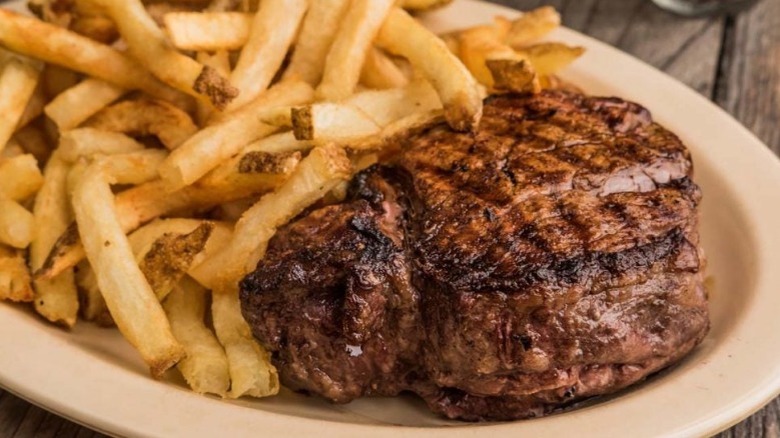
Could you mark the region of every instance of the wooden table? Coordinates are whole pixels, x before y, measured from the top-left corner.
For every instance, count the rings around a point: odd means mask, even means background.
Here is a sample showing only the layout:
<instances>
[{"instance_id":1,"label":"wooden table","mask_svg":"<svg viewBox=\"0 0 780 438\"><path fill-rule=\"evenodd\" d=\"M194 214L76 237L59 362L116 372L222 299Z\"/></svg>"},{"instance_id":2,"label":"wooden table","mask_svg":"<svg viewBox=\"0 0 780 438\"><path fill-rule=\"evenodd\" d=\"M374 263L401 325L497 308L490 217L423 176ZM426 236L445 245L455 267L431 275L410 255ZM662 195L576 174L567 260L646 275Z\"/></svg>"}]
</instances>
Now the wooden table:
<instances>
[{"instance_id":1,"label":"wooden table","mask_svg":"<svg viewBox=\"0 0 780 438\"><path fill-rule=\"evenodd\" d=\"M756 134L776 153L780 154L780 0L764 0L750 11L737 16L695 19L678 18L657 9L647 0L493 0L498 3L524 10L550 3L560 11L567 26L597 38L634 55L684 82L725 109ZM84 438L102 435L68 421L0 390L0 437L75 437ZM780 437L780 397L752 416L718 437Z\"/></svg>"}]
</instances>

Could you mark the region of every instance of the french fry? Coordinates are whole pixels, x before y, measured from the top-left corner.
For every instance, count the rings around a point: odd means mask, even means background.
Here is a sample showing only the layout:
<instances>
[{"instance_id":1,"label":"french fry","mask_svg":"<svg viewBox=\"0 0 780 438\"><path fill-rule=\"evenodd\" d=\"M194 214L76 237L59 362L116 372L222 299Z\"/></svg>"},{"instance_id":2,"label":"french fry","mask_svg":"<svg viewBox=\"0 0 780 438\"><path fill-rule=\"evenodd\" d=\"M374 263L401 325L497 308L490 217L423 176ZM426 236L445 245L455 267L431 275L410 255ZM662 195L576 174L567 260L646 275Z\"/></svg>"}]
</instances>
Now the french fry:
<instances>
[{"instance_id":1,"label":"french fry","mask_svg":"<svg viewBox=\"0 0 780 438\"><path fill-rule=\"evenodd\" d=\"M18 302L31 302L34 298L34 292L32 288L30 275L26 265L23 252L14 250L0 245L0 301L7 300Z\"/></svg>"},{"instance_id":2,"label":"french fry","mask_svg":"<svg viewBox=\"0 0 780 438\"><path fill-rule=\"evenodd\" d=\"M315 86L320 82L328 53L341 24L341 20L351 0L318 0L311 3L308 11L303 21L296 45L289 65L284 74L284 78L297 77Z\"/></svg>"},{"instance_id":3,"label":"french fry","mask_svg":"<svg viewBox=\"0 0 780 438\"><path fill-rule=\"evenodd\" d=\"M102 130L124 133L133 136L142 136L155 135L165 147L172 150L178 147L193 135L198 129L188 114L171 104L160 100L144 99L137 99L120 102L104 109L97 113L87 122L86 126Z\"/></svg>"},{"instance_id":4,"label":"french fry","mask_svg":"<svg viewBox=\"0 0 780 438\"><path fill-rule=\"evenodd\" d=\"M264 179L269 187L280 185L294 170L301 160L300 152L269 153L255 150L242 150L242 152L211 171L197 183L202 187L217 187L221 185L230 185L234 187L240 187L259 186Z\"/></svg>"},{"instance_id":5,"label":"french fry","mask_svg":"<svg viewBox=\"0 0 780 438\"><path fill-rule=\"evenodd\" d=\"M122 154L116 154L109 157L99 157L95 160L95 164L100 168L103 174L110 178L114 184L129 184L134 185L141 184L155 180L159 177L158 169L163 161L167 158L167 154L164 150L154 149L146 149Z\"/></svg>"},{"instance_id":6,"label":"french fry","mask_svg":"<svg viewBox=\"0 0 780 438\"><path fill-rule=\"evenodd\" d=\"M501 42L505 36L506 30L492 25L484 25L461 31L459 38L459 55L464 64L480 83L488 87L493 87L493 76L485 63L490 59L502 59L518 61L524 59L521 55L515 52L513 48Z\"/></svg>"},{"instance_id":7,"label":"french fry","mask_svg":"<svg viewBox=\"0 0 780 438\"><path fill-rule=\"evenodd\" d=\"M204 324L207 306L207 291L192 280L185 278L169 295L163 305L165 311L170 323L172 332L184 349L186 356L178 363L177 367L191 388L197 393L203 394L207 393L226 396L230 385L230 376L228 360L225 351L213 333Z\"/></svg>"},{"instance_id":8,"label":"french fry","mask_svg":"<svg viewBox=\"0 0 780 438\"><path fill-rule=\"evenodd\" d=\"M42 64L37 61L19 57L14 57L7 60L0 73L0 152L5 147L19 123L27 105L35 90L41 73ZM4 26L0 22L0 30ZM2 21L2 15L0 15L0 21Z\"/></svg>"},{"instance_id":9,"label":"french fry","mask_svg":"<svg viewBox=\"0 0 780 438\"><path fill-rule=\"evenodd\" d=\"M34 219L32 214L18 203L5 197L0 197L0 243L8 245L15 248L22 249L26 248L30 243L33 237L34 223Z\"/></svg>"},{"instance_id":10,"label":"french fry","mask_svg":"<svg viewBox=\"0 0 780 438\"><path fill-rule=\"evenodd\" d=\"M156 97L169 100L176 100L178 93L166 86L132 60L116 50L70 31L5 9L0 9L0 45L16 52L95 77L128 89L140 89Z\"/></svg>"},{"instance_id":11,"label":"french fry","mask_svg":"<svg viewBox=\"0 0 780 438\"><path fill-rule=\"evenodd\" d=\"M585 49L581 47L573 47L560 43L542 43L518 49L518 53L530 62L533 67L540 76L547 76L555 74L569 65L583 54Z\"/></svg>"},{"instance_id":12,"label":"french fry","mask_svg":"<svg viewBox=\"0 0 780 438\"><path fill-rule=\"evenodd\" d=\"M307 207L319 199L339 183L350 176L351 164L342 149L333 145L314 148L310 153L299 165L288 180L275 191L264 196L244 214L237 224L230 242L223 250L197 267L201 281L205 281L212 290L225 286L229 289L237 284L238 280L253 268L264 254L268 240L273 236L277 228L299 214Z\"/></svg>"},{"instance_id":13,"label":"french fry","mask_svg":"<svg viewBox=\"0 0 780 438\"><path fill-rule=\"evenodd\" d=\"M121 226L125 232L133 231L142 224L160 216L186 209L200 209L209 208L219 204L268 192L286 181L289 175L275 175L257 174L250 178L231 177L225 180L217 180L201 182L172 193L166 192L164 181L158 180L136 186L118 194L116 198L116 206ZM85 258L84 249L80 240L78 230L74 222L58 239L42 267L35 272L36 279L51 279L64 270L74 266Z\"/></svg>"},{"instance_id":14,"label":"french fry","mask_svg":"<svg viewBox=\"0 0 780 438\"><path fill-rule=\"evenodd\" d=\"M309 140L334 141L367 136L380 131L380 126L369 116L361 110L349 105L330 103L319 103L292 109L292 125L295 138L299 140Z\"/></svg>"},{"instance_id":15,"label":"french fry","mask_svg":"<svg viewBox=\"0 0 780 438\"><path fill-rule=\"evenodd\" d=\"M104 108L127 93L127 89L115 85L99 79L89 78L61 93L44 107L44 112L53 121L61 131L72 129L77 127Z\"/></svg>"},{"instance_id":16,"label":"french fry","mask_svg":"<svg viewBox=\"0 0 780 438\"><path fill-rule=\"evenodd\" d=\"M47 64L42 72L41 81L44 92L45 95L51 98L76 85L80 81L79 73L64 67L52 64Z\"/></svg>"},{"instance_id":17,"label":"french fry","mask_svg":"<svg viewBox=\"0 0 780 438\"><path fill-rule=\"evenodd\" d=\"M445 121L442 110L432 110L427 112L417 113L412 114L397 120L384 127L379 133L371 136L341 142L341 146L351 152L381 151L386 150L385 156L389 152L397 152L397 145L401 143L403 138L406 138ZM395 149L391 148L395 145Z\"/></svg>"},{"instance_id":18,"label":"french fry","mask_svg":"<svg viewBox=\"0 0 780 438\"><path fill-rule=\"evenodd\" d=\"M230 56L229 52L223 50L221 51L217 51L212 55L206 52L199 52L196 57L198 61L205 65L215 69L221 76L229 77L231 69L230 62ZM215 110L209 103L199 101L197 107L197 119L198 125L202 127L206 126L208 122Z\"/></svg>"},{"instance_id":19,"label":"french fry","mask_svg":"<svg viewBox=\"0 0 780 438\"><path fill-rule=\"evenodd\" d=\"M538 76L535 70L530 66L530 62L522 60L518 61L514 60L500 59L487 59L486 65L490 71L493 79L493 88L500 91L504 91L516 93L537 93L541 91L541 87Z\"/></svg>"},{"instance_id":20,"label":"french fry","mask_svg":"<svg viewBox=\"0 0 780 438\"><path fill-rule=\"evenodd\" d=\"M231 383L231 388L228 394L229 398L237 398L246 395L257 397L269 396L278 393L279 387L278 373L271 363L269 354L254 339L248 326L241 313L237 287L233 287L229 290L212 293L212 319L216 334L225 351L228 360Z\"/></svg>"},{"instance_id":21,"label":"french fry","mask_svg":"<svg viewBox=\"0 0 780 438\"><path fill-rule=\"evenodd\" d=\"M242 149L238 156L231 159L232 160L240 161L243 155L250 154L254 152L259 152L272 154L279 153L283 153L299 151L306 151L312 147L312 142L297 140L292 131L275 134L251 143ZM225 162L227 166L234 167Z\"/></svg>"},{"instance_id":22,"label":"french fry","mask_svg":"<svg viewBox=\"0 0 780 438\"><path fill-rule=\"evenodd\" d=\"M425 11L437 8L443 7L452 3L452 0L402 0L400 3L403 8L409 10L417 12L420 11Z\"/></svg>"},{"instance_id":23,"label":"french fry","mask_svg":"<svg viewBox=\"0 0 780 438\"><path fill-rule=\"evenodd\" d=\"M445 44L428 30L401 9L395 7L390 13L381 28L377 40L378 44L390 52L407 58L432 84L438 93L444 106L445 116L450 126L457 131L466 131L474 129L478 125L482 112L482 99L478 84L468 70L449 50Z\"/></svg>"},{"instance_id":24,"label":"french fry","mask_svg":"<svg viewBox=\"0 0 780 438\"><path fill-rule=\"evenodd\" d=\"M438 95L429 82L424 80L417 80L402 88L396 88L378 91L366 91L357 93L343 103L359 109L372 118L378 125L383 127L397 120L414 113L422 113L437 109L441 109L442 105Z\"/></svg>"},{"instance_id":25,"label":"french fry","mask_svg":"<svg viewBox=\"0 0 780 438\"><path fill-rule=\"evenodd\" d=\"M302 81L283 81L270 89L250 104L200 131L172 153L160 169L163 180L167 183L170 191L177 190L194 182L223 161L240 151L242 147L255 140L271 134L277 129L258 120L257 114L269 108L305 103L313 99L313 91L309 85Z\"/></svg>"},{"instance_id":26,"label":"french fry","mask_svg":"<svg viewBox=\"0 0 780 438\"><path fill-rule=\"evenodd\" d=\"M397 88L405 86L409 82L407 77L399 67L383 52L379 49L372 47L368 53L360 75L360 83L370 88L379 89Z\"/></svg>"},{"instance_id":27,"label":"french fry","mask_svg":"<svg viewBox=\"0 0 780 438\"><path fill-rule=\"evenodd\" d=\"M45 167L43 185L37 195L33 209L34 219L34 231L30 249L30 268L35 271L41 267L57 239L66 229L72 219L67 194L67 177L71 166L63 160L59 152L55 151ZM34 304L36 312L51 322L70 327L75 325L79 308L78 295L72 269L66 269L51 280L35 280L35 297Z\"/></svg>"},{"instance_id":28,"label":"french fry","mask_svg":"<svg viewBox=\"0 0 780 438\"><path fill-rule=\"evenodd\" d=\"M172 12L164 15L165 29L173 45L181 50L202 51L237 50L243 47L249 36L252 20L252 15L238 12Z\"/></svg>"},{"instance_id":29,"label":"french fry","mask_svg":"<svg viewBox=\"0 0 780 438\"><path fill-rule=\"evenodd\" d=\"M544 6L530 11L524 12L522 16L511 23L511 28L505 38L506 43L515 48L520 48L544 36L561 25L561 18L558 12L552 7L548 6Z\"/></svg>"},{"instance_id":30,"label":"french fry","mask_svg":"<svg viewBox=\"0 0 780 438\"><path fill-rule=\"evenodd\" d=\"M125 154L140 151L144 149L143 145L123 134L91 128L79 128L63 132L61 136L59 146L57 150L59 157L64 161L71 164L76 162L82 158L90 157L93 155L110 155Z\"/></svg>"},{"instance_id":31,"label":"french fry","mask_svg":"<svg viewBox=\"0 0 780 438\"><path fill-rule=\"evenodd\" d=\"M346 14L339 24L340 28L334 39L327 56L320 86L317 88L318 96L325 100L334 101L342 100L352 94L359 81L362 68L372 42L393 5L394 1L390 0L353 0Z\"/></svg>"},{"instance_id":32,"label":"french fry","mask_svg":"<svg viewBox=\"0 0 780 438\"><path fill-rule=\"evenodd\" d=\"M0 159L0 197L4 197L16 201L24 200L35 194L41 187L44 181L38 166L37 161L31 154L26 154L7 159Z\"/></svg>"},{"instance_id":33,"label":"french fry","mask_svg":"<svg viewBox=\"0 0 780 438\"><path fill-rule=\"evenodd\" d=\"M100 290L121 333L139 352L148 365L153 376L158 377L186 355L184 350L174 337L164 312L157 298L135 262L130 246L120 224L109 183L96 163L85 168L78 165L71 171L73 208L79 228L83 231L81 236L88 259L94 268Z\"/></svg>"},{"instance_id":34,"label":"french fry","mask_svg":"<svg viewBox=\"0 0 780 438\"><path fill-rule=\"evenodd\" d=\"M166 232L159 234L151 242L147 242L151 234L143 232L150 226L139 229L128 237L132 249L139 263L140 268L159 300L163 301L185 274L192 264L196 257L204 248L214 227L211 222L200 222L196 228L186 233ZM154 226L155 222L149 225Z\"/></svg>"},{"instance_id":35,"label":"french fry","mask_svg":"<svg viewBox=\"0 0 780 438\"><path fill-rule=\"evenodd\" d=\"M69 26L69 29L78 34L99 42L105 44L109 44L115 41L119 36L118 30L112 21L107 17L99 15L85 15L79 14L74 17Z\"/></svg>"},{"instance_id":36,"label":"french fry","mask_svg":"<svg viewBox=\"0 0 780 438\"><path fill-rule=\"evenodd\" d=\"M17 131L27 126L34 120L40 116L43 112L44 107L48 100L42 83L39 79L38 83L29 99L25 108L16 126Z\"/></svg>"},{"instance_id":37,"label":"french fry","mask_svg":"<svg viewBox=\"0 0 780 438\"><path fill-rule=\"evenodd\" d=\"M307 0L264 0L253 18L249 36L230 78L241 93L231 105L232 109L239 108L254 100L266 90L280 67L295 36L308 4Z\"/></svg>"},{"instance_id":38,"label":"french fry","mask_svg":"<svg viewBox=\"0 0 780 438\"><path fill-rule=\"evenodd\" d=\"M162 81L179 90L195 97L206 99L219 109L225 108L238 94L238 90L215 71L180 53L171 47L162 31L147 12L140 0L115 1L111 0L90 0L95 4L100 6L113 20L117 26L121 35L126 42L132 55Z\"/></svg>"}]
</instances>

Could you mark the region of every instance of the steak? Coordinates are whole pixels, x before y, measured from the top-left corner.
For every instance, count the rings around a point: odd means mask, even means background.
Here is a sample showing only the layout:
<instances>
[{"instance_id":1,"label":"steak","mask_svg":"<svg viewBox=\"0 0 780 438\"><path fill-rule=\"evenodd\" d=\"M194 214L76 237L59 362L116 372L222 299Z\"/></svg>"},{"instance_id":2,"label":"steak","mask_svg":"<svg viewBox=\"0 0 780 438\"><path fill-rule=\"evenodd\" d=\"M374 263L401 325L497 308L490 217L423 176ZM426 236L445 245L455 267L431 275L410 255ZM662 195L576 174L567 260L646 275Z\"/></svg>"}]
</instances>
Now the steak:
<instances>
[{"instance_id":1,"label":"steak","mask_svg":"<svg viewBox=\"0 0 780 438\"><path fill-rule=\"evenodd\" d=\"M559 91L547 91L537 95L491 97L486 103L478 131L458 134L441 124L399 140L397 157L390 163L371 167L353 178L346 202L317 209L281 229L270 242L266 256L241 284L242 311L256 338L268 348L286 386L343 404L361 396L391 396L407 390L419 394L432 410L447 417L468 420L506 420L541 416L587 398L620 390L679 360L701 341L709 329L707 298L702 282L704 260L697 231L700 190L692 180L692 164L688 151L675 135L653 122L646 108L615 98L597 98Z\"/></svg>"}]
</instances>

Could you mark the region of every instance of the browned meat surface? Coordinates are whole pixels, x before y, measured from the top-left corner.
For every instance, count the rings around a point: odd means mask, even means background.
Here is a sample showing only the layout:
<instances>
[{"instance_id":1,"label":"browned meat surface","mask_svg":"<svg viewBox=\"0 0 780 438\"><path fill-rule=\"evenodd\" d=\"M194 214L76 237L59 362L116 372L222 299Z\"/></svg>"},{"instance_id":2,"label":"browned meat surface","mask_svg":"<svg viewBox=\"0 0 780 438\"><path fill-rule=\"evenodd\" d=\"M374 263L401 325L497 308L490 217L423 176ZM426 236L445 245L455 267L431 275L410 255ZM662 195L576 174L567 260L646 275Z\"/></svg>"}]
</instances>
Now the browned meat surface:
<instances>
[{"instance_id":1,"label":"browned meat surface","mask_svg":"<svg viewBox=\"0 0 780 438\"><path fill-rule=\"evenodd\" d=\"M540 95L496 97L487 102L482 124L476 133L454 133L443 125L403 140L397 162L368 169L353 179L349 201L317 210L282 229L270 243L267 256L241 284L242 310L258 340L271 349L285 385L343 403L364 395L393 395L403 391L417 392L438 414L466 420L501 420L540 416L582 399L619 390L677 361L702 340L709 327L706 294L702 286L703 256L699 248L697 207L701 192L691 180L692 168L689 154L676 136L654 123L645 108L618 99L592 98L561 92L545 92Z\"/></svg>"}]
</instances>

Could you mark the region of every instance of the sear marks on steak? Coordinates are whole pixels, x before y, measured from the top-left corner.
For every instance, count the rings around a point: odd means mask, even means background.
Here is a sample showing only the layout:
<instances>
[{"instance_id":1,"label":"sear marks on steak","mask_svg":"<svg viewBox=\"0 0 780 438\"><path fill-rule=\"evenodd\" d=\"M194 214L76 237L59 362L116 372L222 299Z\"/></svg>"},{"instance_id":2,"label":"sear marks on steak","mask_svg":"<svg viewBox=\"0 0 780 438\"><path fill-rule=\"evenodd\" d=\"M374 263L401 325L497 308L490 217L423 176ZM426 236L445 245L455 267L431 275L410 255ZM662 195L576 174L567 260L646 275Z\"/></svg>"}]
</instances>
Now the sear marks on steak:
<instances>
[{"instance_id":1,"label":"sear marks on steak","mask_svg":"<svg viewBox=\"0 0 780 438\"><path fill-rule=\"evenodd\" d=\"M702 286L703 255L699 247L697 207L701 193L692 180L692 164L687 150L676 136L653 122L645 108L620 100L549 91L533 96L505 96L488 99L480 128L474 133L455 133L442 124L400 141L398 158L390 164L370 168L354 177L347 202L316 210L280 230L270 243L266 257L241 284L242 311L257 339L271 350L285 385L342 403L363 396L416 392L439 414L465 420L507 420L545 415L582 399L619 390L679 360L701 341L709 327L706 294Z\"/></svg>"}]
</instances>

